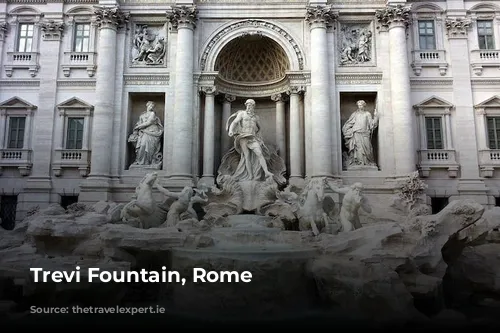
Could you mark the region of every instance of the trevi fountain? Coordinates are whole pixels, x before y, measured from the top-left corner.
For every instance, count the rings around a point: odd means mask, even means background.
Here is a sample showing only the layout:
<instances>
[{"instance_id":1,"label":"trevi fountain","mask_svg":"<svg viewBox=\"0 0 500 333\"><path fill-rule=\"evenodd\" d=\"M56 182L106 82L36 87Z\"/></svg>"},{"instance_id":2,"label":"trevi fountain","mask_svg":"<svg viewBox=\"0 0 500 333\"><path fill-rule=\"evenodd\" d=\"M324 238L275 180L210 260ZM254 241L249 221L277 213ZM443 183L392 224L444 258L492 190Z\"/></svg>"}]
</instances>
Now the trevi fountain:
<instances>
[{"instance_id":1,"label":"trevi fountain","mask_svg":"<svg viewBox=\"0 0 500 333\"><path fill-rule=\"evenodd\" d=\"M285 178L285 163L272 146L267 146L262 137L254 99L245 101L246 109L235 112L224 125L234 144L222 158L215 184L199 182L197 186L174 191L161 186L156 169L163 157L158 152L163 129L154 112L154 103L150 101L127 140L135 147L136 159L132 167L148 169L128 203L100 202L90 205L75 203L64 209L56 204L42 210L34 208L13 231L0 230L0 309L2 318L21 324L29 315L30 306L154 304L164 306L168 312L196 321L201 318L254 321L281 318L284 323L306 318L311 323L325 321L337 326L347 322L352 328L361 323L369 325L399 324L426 325L494 325L497 317L488 315L500 309L500 208L487 209L472 200L453 200L439 213L432 215L425 193L426 185L415 172L402 180L390 206L391 211L379 209L363 195L363 183L344 185L340 180L318 177L307 179L303 186L290 185ZM30 268L39 267L51 271L72 271L80 267L83 281L86 268L92 267L110 271L160 271L164 268L187 277L187 283L35 283ZM348 150L347 163L352 167L373 167L371 132L377 125L377 115L364 110L365 101L358 101L358 109L342 128ZM253 275L251 283L193 283L189 277L195 267L210 271L249 271Z\"/></svg>"}]
</instances>

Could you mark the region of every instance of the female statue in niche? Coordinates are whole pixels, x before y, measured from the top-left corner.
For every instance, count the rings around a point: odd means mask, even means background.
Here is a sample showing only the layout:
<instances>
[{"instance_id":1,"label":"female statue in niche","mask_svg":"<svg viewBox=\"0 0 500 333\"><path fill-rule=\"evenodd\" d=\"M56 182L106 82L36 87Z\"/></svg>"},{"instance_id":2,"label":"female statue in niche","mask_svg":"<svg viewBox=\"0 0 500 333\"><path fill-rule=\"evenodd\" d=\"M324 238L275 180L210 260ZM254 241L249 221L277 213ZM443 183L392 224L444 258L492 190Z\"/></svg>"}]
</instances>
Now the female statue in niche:
<instances>
[{"instance_id":1,"label":"female statue in niche","mask_svg":"<svg viewBox=\"0 0 500 333\"><path fill-rule=\"evenodd\" d=\"M135 125L132 133L129 137L127 141L135 144L135 160L131 166L146 166L158 169L161 167L162 160L161 147L161 140L164 130L161 121L157 116L154 109L156 105L151 101L146 102L146 110L140 115L139 119Z\"/></svg>"},{"instance_id":2,"label":"female statue in niche","mask_svg":"<svg viewBox=\"0 0 500 333\"><path fill-rule=\"evenodd\" d=\"M348 151L348 167L359 166L371 166L376 167L372 143L372 135L374 130L378 125L378 114L376 108L374 111L373 117L369 111L365 110L366 102L363 100L358 100L357 105L358 109L352 113L348 120L343 124L342 130Z\"/></svg>"}]
</instances>

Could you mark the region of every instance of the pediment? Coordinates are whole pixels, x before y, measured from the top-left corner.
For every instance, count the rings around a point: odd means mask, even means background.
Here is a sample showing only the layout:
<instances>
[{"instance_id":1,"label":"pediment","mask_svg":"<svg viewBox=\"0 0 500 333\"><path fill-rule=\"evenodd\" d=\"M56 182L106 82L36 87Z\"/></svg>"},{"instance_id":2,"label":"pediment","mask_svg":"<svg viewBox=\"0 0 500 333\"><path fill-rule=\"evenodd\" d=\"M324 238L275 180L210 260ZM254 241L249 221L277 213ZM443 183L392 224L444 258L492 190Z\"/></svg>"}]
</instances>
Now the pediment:
<instances>
[{"instance_id":1,"label":"pediment","mask_svg":"<svg viewBox=\"0 0 500 333\"><path fill-rule=\"evenodd\" d=\"M500 97L496 96L494 96L480 103L475 106L477 108L500 108Z\"/></svg>"},{"instance_id":2,"label":"pediment","mask_svg":"<svg viewBox=\"0 0 500 333\"><path fill-rule=\"evenodd\" d=\"M76 97L73 97L57 105L57 108L62 109L93 109L93 106Z\"/></svg>"},{"instance_id":3,"label":"pediment","mask_svg":"<svg viewBox=\"0 0 500 333\"><path fill-rule=\"evenodd\" d=\"M452 104L447 101L436 96L433 96L429 98L414 106L414 108L418 109L425 108L453 108L453 104Z\"/></svg>"},{"instance_id":4,"label":"pediment","mask_svg":"<svg viewBox=\"0 0 500 333\"><path fill-rule=\"evenodd\" d=\"M34 105L18 97L13 97L1 103L0 104L0 108L3 109L8 109L6 108L13 109L34 109L38 108Z\"/></svg>"}]
</instances>

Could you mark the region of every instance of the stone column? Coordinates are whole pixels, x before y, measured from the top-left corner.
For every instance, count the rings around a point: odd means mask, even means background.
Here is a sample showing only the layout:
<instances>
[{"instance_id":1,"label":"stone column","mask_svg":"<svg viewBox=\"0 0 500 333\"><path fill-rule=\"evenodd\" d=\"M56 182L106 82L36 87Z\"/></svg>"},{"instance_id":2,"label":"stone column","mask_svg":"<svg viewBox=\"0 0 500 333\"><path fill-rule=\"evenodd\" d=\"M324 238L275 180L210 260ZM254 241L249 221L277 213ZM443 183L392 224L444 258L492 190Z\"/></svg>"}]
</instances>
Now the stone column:
<instances>
[{"instance_id":1,"label":"stone column","mask_svg":"<svg viewBox=\"0 0 500 333\"><path fill-rule=\"evenodd\" d=\"M390 5L385 8L376 12L376 17L379 23L389 31L389 40L391 95L391 105L393 120L394 146L395 172L396 176L404 176L416 170L416 156L415 133L413 125L415 121L411 102L410 77L406 34L406 30L410 17L410 7L401 5Z\"/></svg>"},{"instance_id":2,"label":"stone column","mask_svg":"<svg viewBox=\"0 0 500 333\"><path fill-rule=\"evenodd\" d=\"M197 10L195 6L174 6L169 16L172 27L177 30L177 39L175 71L175 89L173 123L173 130L176 134L173 137L172 154L170 158L174 161L171 165L171 170L170 177L191 184L193 176L192 169L193 163L192 159L193 151L193 123L194 109L193 111L194 92L193 87L194 81L193 77L194 49L194 31L197 18Z\"/></svg>"},{"instance_id":3,"label":"stone column","mask_svg":"<svg viewBox=\"0 0 500 333\"><path fill-rule=\"evenodd\" d=\"M203 156L203 173L200 181L205 184L210 186L214 185L214 162L215 144L214 140L215 124L215 100L216 88L213 86L208 86L204 87L201 87L201 91L205 94L204 117Z\"/></svg>"},{"instance_id":4,"label":"stone column","mask_svg":"<svg viewBox=\"0 0 500 333\"><path fill-rule=\"evenodd\" d=\"M0 23L0 65L4 64L3 63L3 54L4 44L5 38L7 34L7 30L9 26L7 22L3 21L1 22Z\"/></svg>"},{"instance_id":5,"label":"stone column","mask_svg":"<svg viewBox=\"0 0 500 333\"><path fill-rule=\"evenodd\" d=\"M286 95L280 93L278 94L272 94L271 98L276 104L276 143L279 156L286 162L286 133L285 110L285 101Z\"/></svg>"},{"instance_id":6,"label":"stone column","mask_svg":"<svg viewBox=\"0 0 500 333\"><path fill-rule=\"evenodd\" d=\"M313 164L311 177L332 177L333 173L331 120L330 107L330 98L329 65L327 33L327 25L331 24L336 18L337 14L332 11L331 6L311 6L307 8L306 20L309 24L310 28L311 56L311 107L312 149L311 160Z\"/></svg>"},{"instance_id":7,"label":"stone column","mask_svg":"<svg viewBox=\"0 0 500 333\"><path fill-rule=\"evenodd\" d=\"M97 46L98 52L98 64L95 75L96 77L95 100L92 129L91 152L91 164L89 178L82 184L79 201L88 202L93 202L101 200L109 200L109 180L111 168L111 155L114 129L113 126L115 97L116 89L115 85L116 69L116 48L117 30L125 25L128 21L129 13L121 11L117 6L96 6L94 10L95 17L95 21L99 30L99 34Z\"/></svg>"},{"instance_id":8,"label":"stone column","mask_svg":"<svg viewBox=\"0 0 500 333\"><path fill-rule=\"evenodd\" d=\"M94 12L96 16L96 22L99 29L98 50L99 64L96 71L96 81L94 113L92 131L92 148L91 167L89 179L107 179L110 173L111 157L111 147L113 135L113 120L115 93L116 59L116 47L117 29L127 22L129 14L123 12L117 7L96 7Z\"/></svg>"},{"instance_id":9,"label":"stone column","mask_svg":"<svg viewBox=\"0 0 500 333\"><path fill-rule=\"evenodd\" d=\"M480 178L478 151L478 143L477 132L473 130L475 121L474 108L474 102L471 83L470 62L470 54L468 38L468 32L471 22L465 18L465 9L460 9L464 16L458 17L448 17L445 21L449 43L450 65L453 70L453 92L455 108L454 113L454 125L459 137L467 132L467 138L457 140L454 146L459 153L460 177L458 188L459 195L461 199L468 198L473 199L484 205L488 204L487 189L484 183Z\"/></svg>"},{"instance_id":10,"label":"stone column","mask_svg":"<svg viewBox=\"0 0 500 333\"><path fill-rule=\"evenodd\" d=\"M300 93L306 90L301 86L291 86L288 92L290 96L289 126L289 144L290 148L289 179L289 184L300 185L303 181L303 170L302 151L304 143L303 138L304 134L302 128L300 118L301 118L300 111Z\"/></svg>"},{"instance_id":11,"label":"stone column","mask_svg":"<svg viewBox=\"0 0 500 333\"><path fill-rule=\"evenodd\" d=\"M221 143L221 155L223 156L230 148L231 143L230 138L227 133L226 128L227 121L231 114L231 103L235 101L236 100L236 96L228 94L224 95L222 110Z\"/></svg>"}]
</instances>

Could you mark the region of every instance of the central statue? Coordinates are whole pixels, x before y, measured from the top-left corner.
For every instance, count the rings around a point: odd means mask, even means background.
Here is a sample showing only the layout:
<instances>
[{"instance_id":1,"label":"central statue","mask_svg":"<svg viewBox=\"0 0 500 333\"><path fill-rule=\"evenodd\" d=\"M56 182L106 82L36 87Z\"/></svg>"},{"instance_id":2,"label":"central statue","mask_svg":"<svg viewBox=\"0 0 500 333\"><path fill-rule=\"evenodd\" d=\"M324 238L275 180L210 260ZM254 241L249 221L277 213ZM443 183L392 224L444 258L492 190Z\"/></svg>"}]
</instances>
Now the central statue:
<instances>
[{"instance_id":1,"label":"central statue","mask_svg":"<svg viewBox=\"0 0 500 333\"><path fill-rule=\"evenodd\" d=\"M226 130L229 136L234 138L234 145L222 159L218 172L218 182L229 176L236 181L263 181L267 179L274 179L279 185L283 185L286 181L283 175L286 169L284 161L276 152L265 145L260 133L261 129L259 117L255 112L255 101L249 98L245 103L246 109L238 111L229 117L226 124Z\"/></svg>"}]
</instances>

